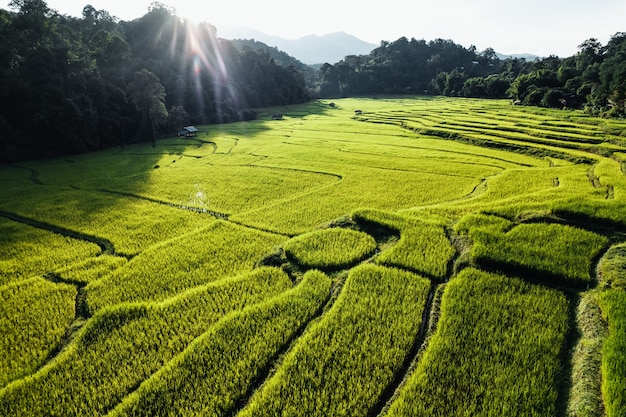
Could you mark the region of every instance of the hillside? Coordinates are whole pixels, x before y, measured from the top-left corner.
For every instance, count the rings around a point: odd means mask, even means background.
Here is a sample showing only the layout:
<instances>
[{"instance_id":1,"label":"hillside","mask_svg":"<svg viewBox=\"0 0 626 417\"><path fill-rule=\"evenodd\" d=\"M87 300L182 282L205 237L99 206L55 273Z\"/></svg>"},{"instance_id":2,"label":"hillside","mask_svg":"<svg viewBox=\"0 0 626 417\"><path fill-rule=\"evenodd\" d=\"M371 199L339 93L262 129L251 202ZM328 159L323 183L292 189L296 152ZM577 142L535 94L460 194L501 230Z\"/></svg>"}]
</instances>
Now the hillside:
<instances>
[{"instance_id":1,"label":"hillside","mask_svg":"<svg viewBox=\"0 0 626 417\"><path fill-rule=\"evenodd\" d=\"M617 32L605 46L592 38L581 44L579 54L564 59L553 56L532 61L516 57L501 59L492 48L479 51L473 46L465 47L448 39L428 40L402 37L394 41L383 41L377 46L362 42L344 33L306 37L298 41L300 50L324 51L323 63L311 66L305 64L304 52L292 52L287 42L277 47L270 41L224 39L210 23L196 23L176 16L174 9L155 1L147 14L131 21L119 21L106 11L87 6L80 17L60 15L40 0L11 2L11 11L0 9L0 150L0 162L82 153L139 142L152 142L191 124L218 124L254 119L259 107L304 103L314 98L355 97L382 94L417 94L480 98L510 98L522 105L586 110L591 115L620 118L626 115L626 74L622 57L626 48L626 35Z\"/></svg>"},{"instance_id":2,"label":"hillside","mask_svg":"<svg viewBox=\"0 0 626 417\"><path fill-rule=\"evenodd\" d=\"M379 45L367 43L345 32L339 32L323 35L311 35L297 39L287 39L276 36L268 35L262 32L243 27L233 27L231 28L220 28L219 32L219 36L228 39L253 39L277 48L296 58L306 64L311 65L327 63L334 63L338 62L348 55L366 55Z\"/></svg>"},{"instance_id":3,"label":"hillside","mask_svg":"<svg viewBox=\"0 0 626 417\"><path fill-rule=\"evenodd\" d=\"M581 111L513 106L509 100L381 96L314 101L297 105L260 108L256 120L217 125L199 125L196 137L173 137L85 154L0 165L0 228L0 416L137 416L205 414L242 417L264 415L383 417L493 415L548 417L571 415L620 416L626 412L626 282L623 272L626 268L626 122L594 117Z\"/></svg>"}]
</instances>

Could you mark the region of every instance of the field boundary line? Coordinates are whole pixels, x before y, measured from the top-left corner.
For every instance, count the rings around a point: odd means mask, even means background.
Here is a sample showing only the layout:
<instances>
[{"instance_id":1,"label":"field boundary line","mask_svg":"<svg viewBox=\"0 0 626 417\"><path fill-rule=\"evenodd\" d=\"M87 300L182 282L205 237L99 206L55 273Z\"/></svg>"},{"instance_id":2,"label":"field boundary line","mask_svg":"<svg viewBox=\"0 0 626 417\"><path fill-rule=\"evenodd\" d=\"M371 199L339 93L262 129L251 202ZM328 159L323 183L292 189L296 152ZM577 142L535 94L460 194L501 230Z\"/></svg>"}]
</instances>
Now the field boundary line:
<instances>
[{"instance_id":1,"label":"field boundary line","mask_svg":"<svg viewBox=\"0 0 626 417\"><path fill-rule=\"evenodd\" d=\"M314 194L325 189L338 186L340 184L344 181L344 176L336 175L341 178L335 182L310 189L283 199L275 200L265 205L237 213L234 215L239 217L251 214L257 212L269 209L273 207L279 206L288 202L297 200L305 196ZM240 221L229 220L235 223L248 227L255 228ZM264 230L276 234L286 235L286 234L276 231ZM293 237L297 235L289 234L286 236ZM335 175L334 173L329 175Z\"/></svg>"},{"instance_id":2,"label":"field boundary line","mask_svg":"<svg viewBox=\"0 0 626 417\"><path fill-rule=\"evenodd\" d=\"M429 292L422 316L422 322L418 333L413 344L402 365L393 379L379 398L376 404L368 413L367 417L382 417L386 415L389 408L392 403L397 397L404 386L408 377L413 373L428 346L428 341L435 331L439 320L441 299L446 283L437 284L431 280Z\"/></svg>"},{"instance_id":3,"label":"field boundary line","mask_svg":"<svg viewBox=\"0 0 626 417\"><path fill-rule=\"evenodd\" d=\"M524 167L537 167L534 165L528 164L521 162L490 155L484 155L479 153L475 153L463 151L458 151L449 149L437 148L415 145L404 145L381 142L377 142L375 145L392 148L396 148L416 150L423 150L462 155L491 159L514 165L518 165ZM340 144L354 144L354 142L334 139L330 139L326 142L334 142ZM504 169L504 168L498 165L494 165L481 163L477 165L494 167ZM356 153L358 152L354 151L344 150L340 148L340 152L352 152ZM472 164L469 162L457 161L457 163ZM359 152L357 153L372 154L374 153L363 152ZM411 130L408 126L407 130ZM442 139L438 137L435 139ZM408 137L407 135L402 137Z\"/></svg>"},{"instance_id":4,"label":"field boundary line","mask_svg":"<svg viewBox=\"0 0 626 417\"><path fill-rule=\"evenodd\" d=\"M174 208L185 210L202 214L207 214L218 219L228 220L229 214L214 211L180 204L173 203L153 198L125 192L106 189L105 188L101 188L95 191L103 192L109 194L120 195L126 197L138 199L150 202L168 206Z\"/></svg>"},{"instance_id":5,"label":"field boundary line","mask_svg":"<svg viewBox=\"0 0 626 417\"><path fill-rule=\"evenodd\" d=\"M85 289L87 284L61 278L57 273L48 273L43 275L43 278L53 283L61 283L74 286L77 291L75 299L75 305L74 318L66 329L64 334L59 343L48 355L40 367L30 375L33 375L51 362L63 352L77 336L79 331L84 325L90 317L86 301L87 293Z\"/></svg>"},{"instance_id":6,"label":"field boundary line","mask_svg":"<svg viewBox=\"0 0 626 417\"><path fill-rule=\"evenodd\" d=\"M114 244L108 239L87 234L51 224L27 217L12 213L0 210L0 216L16 222L28 225L40 229L49 231L57 234L75 239L93 243L100 247L103 254L116 255Z\"/></svg>"},{"instance_id":7,"label":"field boundary line","mask_svg":"<svg viewBox=\"0 0 626 417\"><path fill-rule=\"evenodd\" d=\"M246 407L254 395L267 381L271 379L278 370L284 359L310 327L314 323L318 321L332 305L336 296L333 291L333 285L326 298L321 304L308 321L302 324L288 341L276 353L268 362L267 366L251 382L243 396L234 404L227 414L230 417L235 417L242 410Z\"/></svg>"},{"instance_id":8,"label":"field boundary line","mask_svg":"<svg viewBox=\"0 0 626 417\"><path fill-rule=\"evenodd\" d=\"M40 173L37 170L23 166L19 165L11 165L15 168L29 171L31 175L30 176L30 180L33 184L38 185L43 185L44 183L38 178Z\"/></svg>"},{"instance_id":9,"label":"field boundary line","mask_svg":"<svg viewBox=\"0 0 626 417\"><path fill-rule=\"evenodd\" d=\"M265 165L259 164L259 161L252 163L240 166L245 166L259 168L272 169L288 171L298 172L310 174L316 174L334 177L339 181L344 180L343 175L329 172L315 170L311 170L300 168L288 167L284 167L273 165Z\"/></svg>"}]
</instances>

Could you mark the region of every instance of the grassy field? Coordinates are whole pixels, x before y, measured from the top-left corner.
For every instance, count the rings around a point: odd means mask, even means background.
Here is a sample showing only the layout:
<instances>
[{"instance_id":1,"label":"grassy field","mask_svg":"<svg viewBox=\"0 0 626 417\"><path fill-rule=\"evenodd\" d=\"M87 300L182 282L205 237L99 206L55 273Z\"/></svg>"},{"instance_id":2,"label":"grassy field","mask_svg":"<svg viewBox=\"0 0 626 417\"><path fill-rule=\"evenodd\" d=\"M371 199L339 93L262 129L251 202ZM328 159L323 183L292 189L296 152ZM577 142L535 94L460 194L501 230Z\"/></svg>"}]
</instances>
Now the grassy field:
<instances>
[{"instance_id":1,"label":"grassy field","mask_svg":"<svg viewBox=\"0 0 626 417\"><path fill-rule=\"evenodd\" d=\"M626 122L594 118L578 111L515 107L509 101L410 97L382 97L320 101L277 109L260 109L257 121L200 127L196 138L162 138L154 144L133 144L100 152L0 166L0 415L117 416L131 415L294 416L478 416L613 417L626 415L624 311L626 307ZM270 120L277 111L284 120Z\"/></svg>"}]
</instances>

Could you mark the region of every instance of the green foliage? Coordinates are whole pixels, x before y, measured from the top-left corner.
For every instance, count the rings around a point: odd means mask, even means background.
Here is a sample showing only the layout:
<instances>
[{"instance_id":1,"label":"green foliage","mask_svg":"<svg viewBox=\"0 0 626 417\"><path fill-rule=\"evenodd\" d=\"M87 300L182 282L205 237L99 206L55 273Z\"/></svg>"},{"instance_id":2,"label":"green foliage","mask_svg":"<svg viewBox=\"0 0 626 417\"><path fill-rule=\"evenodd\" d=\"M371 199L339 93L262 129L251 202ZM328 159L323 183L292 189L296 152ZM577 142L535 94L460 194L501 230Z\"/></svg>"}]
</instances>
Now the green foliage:
<instances>
[{"instance_id":1,"label":"green foliage","mask_svg":"<svg viewBox=\"0 0 626 417\"><path fill-rule=\"evenodd\" d=\"M601 381L602 345L607 335L608 331L594 292L588 291L580 296L576 310L576 327L579 333L579 337L572 349L571 369L571 387L569 395L567 415L585 417L604 417L604 405L601 390Z\"/></svg>"},{"instance_id":2,"label":"green foliage","mask_svg":"<svg viewBox=\"0 0 626 417\"><path fill-rule=\"evenodd\" d=\"M506 218L485 214L479 213L477 214L468 214L461 218L454 226L455 231L460 234L469 235L471 238L473 232L482 230L486 232L495 234L504 233L512 227L515 224Z\"/></svg>"},{"instance_id":3,"label":"green foliage","mask_svg":"<svg viewBox=\"0 0 626 417\"><path fill-rule=\"evenodd\" d=\"M87 259L53 271L60 278L65 281L81 284L87 284L98 280L106 276L126 264L128 260L125 258L105 254L97 257Z\"/></svg>"},{"instance_id":4,"label":"green foliage","mask_svg":"<svg viewBox=\"0 0 626 417\"><path fill-rule=\"evenodd\" d=\"M487 76L499 70L499 59L493 54L478 54L475 49L467 48L455 43L451 40L437 39L430 41L409 39L402 37L392 42L385 41L368 55L347 57L335 65L325 64L319 71L321 80L320 93L322 97L369 95L382 93L393 94L420 94L427 93L457 95L462 89L464 79L470 76ZM465 68L465 72L460 72L457 68Z\"/></svg>"},{"instance_id":5,"label":"green foliage","mask_svg":"<svg viewBox=\"0 0 626 417\"><path fill-rule=\"evenodd\" d=\"M271 298L291 288L291 282L281 270L265 268L244 276L224 280L195 289L162 303L123 304L101 311L88 321L74 342L53 361L32 376L16 381L0 391L0 415L34 416L43 414L71 416L102 415L115 406L142 382L180 353L194 340L229 313Z\"/></svg>"},{"instance_id":6,"label":"green foliage","mask_svg":"<svg viewBox=\"0 0 626 417\"><path fill-rule=\"evenodd\" d=\"M111 242L115 254L130 257L155 244L190 232L206 225L213 218L161 204L157 204L137 198L104 193L93 190L77 190L71 187L61 186L33 186L22 188L15 186L6 190L6 194L0 197L0 203L4 210L51 225L52 228L59 227L93 237L97 240ZM89 244L90 250L95 255L101 251L95 244ZM85 246L85 242L79 242L79 246ZM64 175L73 175L71 171ZM54 270L62 265L55 265Z\"/></svg>"},{"instance_id":7,"label":"green foliage","mask_svg":"<svg viewBox=\"0 0 626 417\"><path fill-rule=\"evenodd\" d=\"M208 413L212 415L230 415L235 405L250 391L252 383L267 369L280 350L288 344L299 330L320 308L330 293L330 280L321 272L309 271L297 287L270 300L227 315L208 331L198 338L183 352L141 385L139 389L126 398L109 416L149 416L174 413L187 415Z\"/></svg>"},{"instance_id":8,"label":"green foliage","mask_svg":"<svg viewBox=\"0 0 626 417\"><path fill-rule=\"evenodd\" d=\"M601 293L598 300L602 309L602 313L609 326L609 335L602 347L602 391L606 409L607 417L621 417L626 415L626 357L624 353L626 349L626 292L617 290L610 290Z\"/></svg>"},{"instance_id":9,"label":"green foliage","mask_svg":"<svg viewBox=\"0 0 626 417\"><path fill-rule=\"evenodd\" d=\"M239 416L274 415L297 415L318 416L341 415L366 415L393 378L410 350L419 329L429 287L428 282L414 274L374 265L362 265L352 270L341 293L330 310L319 321L312 325L287 355L277 371L255 394Z\"/></svg>"},{"instance_id":10,"label":"green foliage","mask_svg":"<svg viewBox=\"0 0 626 417\"><path fill-rule=\"evenodd\" d=\"M220 403L232 414L250 399L261 409L274 401L304 415L301 404L323 415L373 414L411 378L405 369L429 369L419 384L436 390L432 402L456 407L474 415L490 414L467 403L485 405L494 398L494 415L523 415L525 405L543 401L537 415L563 414L567 409L600 413L599 338L593 326L593 295L622 287L622 233L626 225L625 122L596 118L579 111L513 106L506 100L395 97L311 102L305 105L257 109L256 121L202 127L195 138L167 138L93 153L0 166L0 217L0 243L0 293L6 296L6 363L22 363L0 391L0 415L103 415L125 401L154 405L170 400L207 414ZM280 250L293 236L306 235L329 224L358 229L376 238L378 245L372 262L333 277L332 303L310 327L308 307L291 314L301 296L322 294L294 284L281 270L254 265L279 265L292 272ZM437 282L491 274L470 270L456 277L459 267L468 265L508 270L527 281L562 284L571 300L581 299L568 343L580 334L580 344L565 346L560 325L568 321L562 292L508 278L486 290L483 285L470 288L462 306L443 308L444 315L457 317L454 332L442 326L426 339L437 343L417 346L416 335L423 317L438 318L440 304L436 295L431 312L423 311L427 289ZM116 23L90 7L84 13L101 51L89 72L115 71L115 56L106 51L117 43L99 31ZM170 11L156 8L149 18L125 26L130 45L135 45L137 24L168 29ZM210 358L218 344L242 349L230 365ZM335 250L323 249L318 258L341 258L359 245L345 242ZM593 285L595 260L599 259L600 288L576 295L575 289ZM558 61L548 61L561 83L568 71L558 72ZM44 275L50 280L74 283L75 287L28 278ZM90 111L84 96L73 103L81 110ZM164 41L154 46L160 55L170 53ZM549 405L558 386L558 412ZM588 229L607 235L614 247L603 256L609 241ZM6 124L0 119L0 142L6 139ZM618 405L624 396L615 389L611 401ZM281 122L267 120L276 112L286 115ZM575 356L553 353L563 346ZM46 328L35 334L26 333L44 323ZM181 412L176 404L166 405L173 414ZM619 365L620 350L609 360ZM429 396L412 398L427 405ZM265 61L259 72L275 65ZM110 134L124 127L111 124ZM11 67L0 65L1 76ZM305 249L298 257L315 254ZM145 62L153 55L146 47Z\"/></svg>"},{"instance_id":11,"label":"green foliage","mask_svg":"<svg viewBox=\"0 0 626 417\"><path fill-rule=\"evenodd\" d=\"M330 228L316 231L301 235L286 242L284 248L287 256L294 259L298 263L307 268L338 269L347 267L372 254L377 245L373 237L365 233L348 229Z\"/></svg>"},{"instance_id":12,"label":"green foliage","mask_svg":"<svg viewBox=\"0 0 626 417\"><path fill-rule=\"evenodd\" d=\"M357 222L374 223L399 232L400 240L391 248L381 253L376 259L376 263L383 265L407 269L438 279L442 279L446 276L449 263L454 255L455 251L446 235L444 228L438 224L433 224L414 218L376 210L357 210L351 214Z\"/></svg>"},{"instance_id":13,"label":"green foliage","mask_svg":"<svg viewBox=\"0 0 626 417\"><path fill-rule=\"evenodd\" d=\"M119 21L104 10L97 10L91 6L84 7L82 19L60 15L40 0L12 2L18 13L2 13L0 45L0 76L5 81L0 109L1 119L0 159L4 161L54 154L70 154L123 145L136 140L154 140L165 127L166 108L183 108L194 124L240 121L249 107L302 103L310 99L302 70L293 65L277 63L266 51L238 50L231 42L217 38L215 28L207 23L196 24L178 17L162 4L138 19L126 22Z\"/></svg>"},{"instance_id":14,"label":"green foliage","mask_svg":"<svg viewBox=\"0 0 626 417\"><path fill-rule=\"evenodd\" d=\"M74 307L76 292L74 287L63 284L54 284L41 278L33 278L0 287L0 356L0 388L12 381L33 373L45 363L47 359L60 344L63 336L75 316Z\"/></svg>"},{"instance_id":15,"label":"green foliage","mask_svg":"<svg viewBox=\"0 0 626 417\"><path fill-rule=\"evenodd\" d=\"M43 275L67 264L79 261L85 257L95 256L100 252L100 248L94 244L80 241L5 219L0 217L0 261L0 286L32 277L38 275Z\"/></svg>"},{"instance_id":16,"label":"green foliage","mask_svg":"<svg viewBox=\"0 0 626 417\"><path fill-rule=\"evenodd\" d=\"M142 253L123 266L104 278L87 286L87 301L90 311L95 312L105 307L128 301L160 301L176 295L188 289L230 276L249 271L260 257L274 246L282 242L285 238L245 228L221 221L214 221L208 227L166 242Z\"/></svg>"},{"instance_id":17,"label":"green foliage","mask_svg":"<svg viewBox=\"0 0 626 417\"><path fill-rule=\"evenodd\" d=\"M142 140L155 140L158 127L164 124L167 116L167 111L165 107L165 88L162 86L158 77L146 69L143 69L134 73L133 80L129 83L128 90L131 101L138 107L142 115Z\"/></svg>"},{"instance_id":18,"label":"green foliage","mask_svg":"<svg viewBox=\"0 0 626 417\"><path fill-rule=\"evenodd\" d=\"M626 290L626 244L620 244L611 247L605 254L599 263L598 268L599 274L598 276L601 286L617 289Z\"/></svg>"},{"instance_id":19,"label":"green foliage","mask_svg":"<svg viewBox=\"0 0 626 417\"><path fill-rule=\"evenodd\" d=\"M436 333L429 341L424 355L389 409L388 416L469 416L509 415L524 416L556 416L561 350L567 333L568 303L562 293L515 279L471 269L466 269L447 284L442 300L441 315Z\"/></svg>"},{"instance_id":20,"label":"green foliage","mask_svg":"<svg viewBox=\"0 0 626 417\"><path fill-rule=\"evenodd\" d=\"M469 234L475 242L470 253L476 264L499 268L503 268L509 271L519 273L531 279L533 274L539 274L539 279L545 279L568 283L577 286L591 285L593 278L590 274L593 259L608 245L608 239L594 233L566 225L554 224L520 224L505 232L499 231L500 225L495 226L495 231L484 227L473 229Z\"/></svg>"}]
</instances>

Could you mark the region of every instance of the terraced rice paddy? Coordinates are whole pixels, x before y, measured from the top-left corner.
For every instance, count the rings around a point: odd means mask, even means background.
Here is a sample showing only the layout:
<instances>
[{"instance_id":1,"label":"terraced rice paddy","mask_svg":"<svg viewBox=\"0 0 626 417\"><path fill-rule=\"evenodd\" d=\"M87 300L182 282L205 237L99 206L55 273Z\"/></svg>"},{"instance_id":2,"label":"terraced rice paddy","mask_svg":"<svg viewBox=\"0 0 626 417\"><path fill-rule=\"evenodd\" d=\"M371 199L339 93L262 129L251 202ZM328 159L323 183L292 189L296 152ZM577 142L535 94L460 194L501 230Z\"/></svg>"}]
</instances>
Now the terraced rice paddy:
<instances>
[{"instance_id":1,"label":"terraced rice paddy","mask_svg":"<svg viewBox=\"0 0 626 417\"><path fill-rule=\"evenodd\" d=\"M0 416L115 416L190 415L235 416L573 416L626 416L626 335L624 328L626 305L626 122L597 119L576 111L517 107L505 101L391 97L335 100L334 106L319 102L279 109L261 109L258 121L201 127L199 136L190 139L164 138L151 145L138 144L91 154L0 166ZM277 111L285 115L284 120L270 120Z\"/></svg>"}]
</instances>

